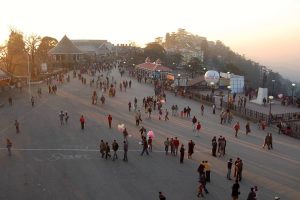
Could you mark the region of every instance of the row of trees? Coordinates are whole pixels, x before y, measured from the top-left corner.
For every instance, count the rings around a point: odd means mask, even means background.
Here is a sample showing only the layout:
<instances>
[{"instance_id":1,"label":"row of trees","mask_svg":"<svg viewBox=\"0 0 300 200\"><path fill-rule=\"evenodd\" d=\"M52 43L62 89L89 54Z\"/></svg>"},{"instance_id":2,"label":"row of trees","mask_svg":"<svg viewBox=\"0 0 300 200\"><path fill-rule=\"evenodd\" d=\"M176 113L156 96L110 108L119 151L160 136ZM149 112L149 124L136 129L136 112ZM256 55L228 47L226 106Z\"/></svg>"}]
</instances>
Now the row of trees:
<instances>
[{"instance_id":1,"label":"row of trees","mask_svg":"<svg viewBox=\"0 0 300 200\"><path fill-rule=\"evenodd\" d=\"M9 37L7 41L4 45L0 47L0 60L2 65L10 74L27 75L27 65L29 61L32 76L36 76L38 73L40 64L48 61L48 56L47 52L59 42L54 38L46 36L47 37L42 37L33 34L28 36L24 36L22 32L11 28Z\"/></svg>"}]
</instances>

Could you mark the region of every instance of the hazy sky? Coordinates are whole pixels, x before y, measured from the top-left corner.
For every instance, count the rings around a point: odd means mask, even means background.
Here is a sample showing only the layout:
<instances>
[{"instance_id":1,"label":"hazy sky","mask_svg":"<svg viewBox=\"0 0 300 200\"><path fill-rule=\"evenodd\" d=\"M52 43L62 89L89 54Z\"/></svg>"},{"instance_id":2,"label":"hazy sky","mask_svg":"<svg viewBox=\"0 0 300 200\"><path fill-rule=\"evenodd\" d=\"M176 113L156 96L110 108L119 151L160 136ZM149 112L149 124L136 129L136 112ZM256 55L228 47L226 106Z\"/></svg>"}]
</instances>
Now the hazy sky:
<instances>
[{"instance_id":1,"label":"hazy sky","mask_svg":"<svg viewBox=\"0 0 300 200\"><path fill-rule=\"evenodd\" d=\"M233 50L273 69L287 75L294 80L297 80L297 72L300 76L300 0L150 0L86 0L82 1L60 0L1 0L0 5L0 43L4 42L8 37L10 25L27 34L35 33L44 36L50 36L60 39L65 34L72 39L106 39L114 43L134 41L141 45L151 41L158 36L164 36L166 32L175 31L179 28L184 28L188 31L205 37L209 40L221 40Z\"/></svg>"}]
</instances>

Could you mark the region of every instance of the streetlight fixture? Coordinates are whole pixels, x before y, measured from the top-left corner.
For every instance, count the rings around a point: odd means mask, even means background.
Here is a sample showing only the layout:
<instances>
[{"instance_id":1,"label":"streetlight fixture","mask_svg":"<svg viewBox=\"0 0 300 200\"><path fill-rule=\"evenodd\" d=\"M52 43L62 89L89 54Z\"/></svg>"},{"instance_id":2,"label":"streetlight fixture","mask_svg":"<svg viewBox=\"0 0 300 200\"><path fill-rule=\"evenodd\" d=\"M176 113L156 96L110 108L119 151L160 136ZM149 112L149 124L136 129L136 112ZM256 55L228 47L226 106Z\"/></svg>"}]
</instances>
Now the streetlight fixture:
<instances>
[{"instance_id":1,"label":"streetlight fixture","mask_svg":"<svg viewBox=\"0 0 300 200\"><path fill-rule=\"evenodd\" d=\"M296 84L294 83L292 83L292 106L294 103L294 89Z\"/></svg>"},{"instance_id":2,"label":"streetlight fixture","mask_svg":"<svg viewBox=\"0 0 300 200\"><path fill-rule=\"evenodd\" d=\"M227 108L230 109L229 102L229 97L231 89L231 88L230 84L229 86L227 86L228 91L227 104Z\"/></svg>"},{"instance_id":3,"label":"streetlight fixture","mask_svg":"<svg viewBox=\"0 0 300 200\"><path fill-rule=\"evenodd\" d=\"M272 101L274 97L273 96L269 96L269 105L270 103L269 112L269 123L271 123L271 118L272 120L271 113L272 105Z\"/></svg>"},{"instance_id":4,"label":"streetlight fixture","mask_svg":"<svg viewBox=\"0 0 300 200\"><path fill-rule=\"evenodd\" d=\"M181 74L177 74L178 78L178 88L180 85L180 78Z\"/></svg>"},{"instance_id":5,"label":"streetlight fixture","mask_svg":"<svg viewBox=\"0 0 300 200\"><path fill-rule=\"evenodd\" d=\"M228 70L227 75L228 80L230 77L230 72Z\"/></svg>"},{"instance_id":6,"label":"streetlight fixture","mask_svg":"<svg viewBox=\"0 0 300 200\"><path fill-rule=\"evenodd\" d=\"M272 96L274 96L274 92L275 80L273 78L272 83Z\"/></svg>"}]
</instances>

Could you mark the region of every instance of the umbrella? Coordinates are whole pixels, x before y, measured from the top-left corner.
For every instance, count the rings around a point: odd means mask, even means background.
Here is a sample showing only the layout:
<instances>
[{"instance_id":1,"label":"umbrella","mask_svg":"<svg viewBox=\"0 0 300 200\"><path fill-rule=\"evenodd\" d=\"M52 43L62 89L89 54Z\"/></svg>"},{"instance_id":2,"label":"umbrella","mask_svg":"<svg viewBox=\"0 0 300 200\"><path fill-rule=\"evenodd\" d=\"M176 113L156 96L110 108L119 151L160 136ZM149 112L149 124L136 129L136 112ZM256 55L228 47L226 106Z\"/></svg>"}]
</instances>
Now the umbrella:
<instances>
[{"instance_id":1,"label":"umbrella","mask_svg":"<svg viewBox=\"0 0 300 200\"><path fill-rule=\"evenodd\" d=\"M154 133L151 129L149 132L148 130L147 136L148 138L152 138L153 140L154 136Z\"/></svg>"}]
</instances>

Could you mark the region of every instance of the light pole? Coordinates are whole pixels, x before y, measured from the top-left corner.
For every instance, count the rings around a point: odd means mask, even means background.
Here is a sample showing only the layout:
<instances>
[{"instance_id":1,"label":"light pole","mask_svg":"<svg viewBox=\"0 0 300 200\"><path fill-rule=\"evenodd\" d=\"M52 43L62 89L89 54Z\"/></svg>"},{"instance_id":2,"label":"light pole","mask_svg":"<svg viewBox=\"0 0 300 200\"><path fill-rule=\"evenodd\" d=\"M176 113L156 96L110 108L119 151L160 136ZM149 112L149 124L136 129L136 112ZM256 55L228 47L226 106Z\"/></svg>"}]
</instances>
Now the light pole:
<instances>
[{"instance_id":1,"label":"light pole","mask_svg":"<svg viewBox=\"0 0 300 200\"><path fill-rule=\"evenodd\" d=\"M30 66L29 63L29 54L27 54L27 66L28 70L27 68L28 72L28 79L27 77L28 83L28 88L29 96L31 99L31 82L30 84L31 80Z\"/></svg>"},{"instance_id":2,"label":"light pole","mask_svg":"<svg viewBox=\"0 0 300 200\"><path fill-rule=\"evenodd\" d=\"M228 91L227 104L227 108L230 109L229 102L229 96L230 98L229 94L230 95L231 88L230 84L229 86L227 86Z\"/></svg>"},{"instance_id":3,"label":"light pole","mask_svg":"<svg viewBox=\"0 0 300 200\"><path fill-rule=\"evenodd\" d=\"M212 93L213 95L214 91L214 82L210 82Z\"/></svg>"},{"instance_id":4,"label":"light pole","mask_svg":"<svg viewBox=\"0 0 300 200\"><path fill-rule=\"evenodd\" d=\"M178 89L180 85L180 78L181 74L177 74L178 78Z\"/></svg>"},{"instance_id":5,"label":"light pole","mask_svg":"<svg viewBox=\"0 0 300 200\"><path fill-rule=\"evenodd\" d=\"M292 105L294 105L294 89L296 84L294 83L292 83Z\"/></svg>"},{"instance_id":6,"label":"light pole","mask_svg":"<svg viewBox=\"0 0 300 200\"><path fill-rule=\"evenodd\" d=\"M275 80L273 78L272 83L272 96L274 96L274 92Z\"/></svg>"},{"instance_id":7,"label":"light pole","mask_svg":"<svg viewBox=\"0 0 300 200\"><path fill-rule=\"evenodd\" d=\"M272 119L271 115L272 109L271 111L272 107L272 101L274 97L273 96L269 96L269 105L270 103L269 110L269 123L271 123L271 119Z\"/></svg>"}]
</instances>

